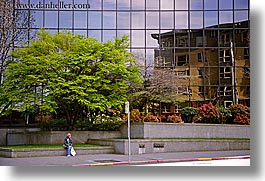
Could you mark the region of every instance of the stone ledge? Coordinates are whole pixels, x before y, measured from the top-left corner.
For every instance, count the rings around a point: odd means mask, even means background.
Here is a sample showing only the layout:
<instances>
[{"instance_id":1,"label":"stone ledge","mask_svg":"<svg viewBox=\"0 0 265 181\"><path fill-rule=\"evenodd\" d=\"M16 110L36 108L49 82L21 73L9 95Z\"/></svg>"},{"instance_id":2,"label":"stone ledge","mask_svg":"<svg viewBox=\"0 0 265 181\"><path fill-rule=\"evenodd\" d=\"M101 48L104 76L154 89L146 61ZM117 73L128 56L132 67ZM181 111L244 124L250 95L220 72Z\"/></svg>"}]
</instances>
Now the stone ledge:
<instances>
[{"instance_id":1,"label":"stone ledge","mask_svg":"<svg viewBox=\"0 0 265 181\"><path fill-rule=\"evenodd\" d=\"M65 149L61 148L34 148L16 149L0 148L0 157L18 158L27 157L37 157L56 156L65 156L66 152ZM83 147L79 147L75 148L77 155L81 155L98 154L105 154L114 153L114 150L112 146L101 146L99 147L89 147L91 148Z\"/></svg>"}]
</instances>

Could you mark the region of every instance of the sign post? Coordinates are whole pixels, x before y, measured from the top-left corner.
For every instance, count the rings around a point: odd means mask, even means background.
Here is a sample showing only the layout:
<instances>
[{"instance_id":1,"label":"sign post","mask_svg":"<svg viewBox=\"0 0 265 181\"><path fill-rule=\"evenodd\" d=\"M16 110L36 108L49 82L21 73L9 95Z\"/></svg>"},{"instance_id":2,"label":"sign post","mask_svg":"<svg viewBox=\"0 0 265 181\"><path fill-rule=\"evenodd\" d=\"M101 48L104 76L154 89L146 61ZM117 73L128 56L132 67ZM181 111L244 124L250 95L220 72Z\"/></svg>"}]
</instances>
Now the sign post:
<instances>
[{"instance_id":1,"label":"sign post","mask_svg":"<svg viewBox=\"0 0 265 181\"><path fill-rule=\"evenodd\" d=\"M125 102L125 112L128 116L128 160L130 163L131 159L131 152L130 137L130 115L129 102L127 102L129 101Z\"/></svg>"}]
</instances>

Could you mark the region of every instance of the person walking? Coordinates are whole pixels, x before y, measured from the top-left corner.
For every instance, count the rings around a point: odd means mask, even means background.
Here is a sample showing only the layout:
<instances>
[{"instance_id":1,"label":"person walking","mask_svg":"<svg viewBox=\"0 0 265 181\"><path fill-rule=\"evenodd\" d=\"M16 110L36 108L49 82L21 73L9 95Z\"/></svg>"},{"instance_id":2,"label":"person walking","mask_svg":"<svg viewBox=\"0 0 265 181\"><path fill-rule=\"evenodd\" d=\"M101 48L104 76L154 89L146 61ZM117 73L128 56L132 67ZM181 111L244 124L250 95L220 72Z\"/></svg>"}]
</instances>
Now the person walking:
<instances>
[{"instance_id":1,"label":"person walking","mask_svg":"<svg viewBox=\"0 0 265 181\"><path fill-rule=\"evenodd\" d=\"M67 135L65 139L64 140L64 144L66 151L66 156L71 156L72 143L73 143L71 135L71 133L67 133Z\"/></svg>"}]
</instances>

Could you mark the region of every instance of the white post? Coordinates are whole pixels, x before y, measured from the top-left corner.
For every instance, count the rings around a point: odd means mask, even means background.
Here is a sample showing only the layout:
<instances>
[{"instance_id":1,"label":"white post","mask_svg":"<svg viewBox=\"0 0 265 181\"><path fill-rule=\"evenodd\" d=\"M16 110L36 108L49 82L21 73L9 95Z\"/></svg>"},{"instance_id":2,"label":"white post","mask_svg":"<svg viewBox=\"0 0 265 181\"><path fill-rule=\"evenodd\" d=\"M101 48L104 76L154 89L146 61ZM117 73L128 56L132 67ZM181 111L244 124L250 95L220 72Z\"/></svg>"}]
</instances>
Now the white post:
<instances>
[{"instance_id":1,"label":"white post","mask_svg":"<svg viewBox=\"0 0 265 181\"><path fill-rule=\"evenodd\" d=\"M129 102L125 102L125 113L129 114L128 115L128 160L130 163L131 159L131 152L130 137L130 113L129 106Z\"/></svg>"}]
</instances>

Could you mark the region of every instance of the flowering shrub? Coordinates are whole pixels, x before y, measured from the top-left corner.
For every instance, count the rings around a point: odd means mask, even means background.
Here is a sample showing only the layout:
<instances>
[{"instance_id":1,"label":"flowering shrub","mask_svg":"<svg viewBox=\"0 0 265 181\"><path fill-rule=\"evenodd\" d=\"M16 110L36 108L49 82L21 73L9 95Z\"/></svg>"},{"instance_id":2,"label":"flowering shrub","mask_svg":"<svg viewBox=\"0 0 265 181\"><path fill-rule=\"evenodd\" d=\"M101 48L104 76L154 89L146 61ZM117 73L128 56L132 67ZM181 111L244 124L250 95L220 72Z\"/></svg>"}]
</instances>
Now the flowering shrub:
<instances>
[{"instance_id":1,"label":"flowering shrub","mask_svg":"<svg viewBox=\"0 0 265 181\"><path fill-rule=\"evenodd\" d=\"M175 113L174 115L168 116L167 120L174 123L182 123L183 122L181 116L177 116Z\"/></svg>"},{"instance_id":2,"label":"flowering shrub","mask_svg":"<svg viewBox=\"0 0 265 181\"><path fill-rule=\"evenodd\" d=\"M198 117L197 115L195 120L194 118L194 122L198 122L211 123L225 123L225 120L220 110L216 107L210 102L210 103L202 105L202 106L198 108Z\"/></svg>"},{"instance_id":3,"label":"flowering shrub","mask_svg":"<svg viewBox=\"0 0 265 181\"><path fill-rule=\"evenodd\" d=\"M148 115L144 117L143 120L145 122L160 122L159 118L156 116L152 115Z\"/></svg>"},{"instance_id":4,"label":"flowering shrub","mask_svg":"<svg viewBox=\"0 0 265 181\"><path fill-rule=\"evenodd\" d=\"M138 109L133 109L131 112L130 116L131 120L131 121L136 122L141 122L143 118L140 113Z\"/></svg>"},{"instance_id":5,"label":"flowering shrub","mask_svg":"<svg viewBox=\"0 0 265 181\"><path fill-rule=\"evenodd\" d=\"M250 124L250 111L249 107L239 104L236 104L229 107L229 108L231 111L232 115L233 123L238 124Z\"/></svg>"},{"instance_id":6,"label":"flowering shrub","mask_svg":"<svg viewBox=\"0 0 265 181\"><path fill-rule=\"evenodd\" d=\"M179 112L181 113L181 117L184 122L187 123L191 123L193 118L193 117L197 115L197 108L191 107L186 107L182 108Z\"/></svg>"}]
</instances>

